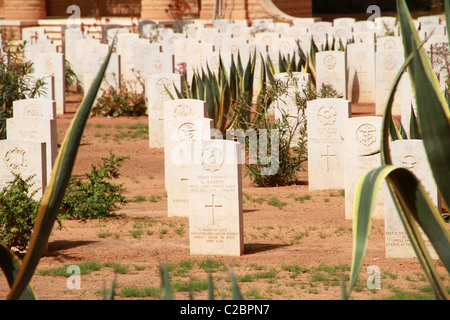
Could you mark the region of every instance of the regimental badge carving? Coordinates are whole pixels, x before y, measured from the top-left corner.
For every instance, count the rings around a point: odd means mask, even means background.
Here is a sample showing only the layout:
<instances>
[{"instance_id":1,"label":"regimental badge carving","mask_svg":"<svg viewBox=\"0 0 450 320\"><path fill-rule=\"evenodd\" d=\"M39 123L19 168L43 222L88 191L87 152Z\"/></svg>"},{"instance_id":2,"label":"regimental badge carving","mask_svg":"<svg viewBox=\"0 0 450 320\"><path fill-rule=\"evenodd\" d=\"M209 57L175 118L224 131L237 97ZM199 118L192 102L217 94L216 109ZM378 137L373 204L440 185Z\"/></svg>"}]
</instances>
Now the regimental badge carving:
<instances>
[{"instance_id":1,"label":"regimental badge carving","mask_svg":"<svg viewBox=\"0 0 450 320\"><path fill-rule=\"evenodd\" d=\"M337 112L333 106L324 106L319 109L318 114L318 119L321 124L325 126L330 126L334 124L336 120L337 116Z\"/></svg>"},{"instance_id":2,"label":"regimental badge carving","mask_svg":"<svg viewBox=\"0 0 450 320\"><path fill-rule=\"evenodd\" d=\"M402 165L406 168L411 169L415 167L417 163L417 162L414 156L408 155L406 155L402 161Z\"/></svg>"},{"instance_id":3,"label":"regimental badge carving","mask_svg":"<svg viewBox=\"0 0 450 320\"><path fill-rule=\"evenodd\" d=\"M327 69L330 70L334 69L334 68L336 64L336 59L333 55L329 55L324 58L323 62Z\"/></svg>"},{"instance_id":4,"label":"regimental badge carving","mask_svg":"<svg viewBox=\"0 0 450 320\"><path fill-rule=\"evenodd\" d=\"M162 59L156 58L153 64L154 68L157 70L161 69L163 65L162 61L160 60Z\"/></svg>"},{"instance_id":5,"label":"regimental badge carving","mask_svg":"<svg viewBox=\"0 0 450 320\"><path fill-rule=\"evenodd\" d=\"M315 32L318 33L326 33L326 28L323 26L320 25L316 27Z\"/></svg>"},{"instance_id":6,"label":"regimental badge carving","mask_svg":"<svg viewBox=\"0 0 450 320\"><path fill-rule=\"evenodd\" d=\"M196 139L196 135L197 129L195 125L191 123L184 123L179 127L178 132L178 138L180 142L189 143L193 143Z\"/></svg>"},{"instance_id":7,"label":"regimental badge carving","mask_svg":"<svg viewBox=\"0 0 450 320\"><path fill-rule=\"evenodd\" d=\"M224 160L222 152L218 149L213 147L214 148L208 148L203 151L202 156L202 165L204 169L213 173L214 172L221 170Z\"/></svg>"},{"instance_id":8,"label":"regimental badge carving","mask_svg":"<svg viewBox=\"0 0 450 320\"><path fill-rule=\"evenodd\" d=\"M198 47L195 53L195 55L196 61L201 62L203 62L205 58L206 54L206 50L202 47Z\"/></svg>"},{"instance_id":9,"label":"regimental badge carving","mask_svg":"<svg viewBox=\"0 0 450 320\"><path fill-rule=\"evenodd\" d=\"M211 57L209 61L209 65L212 70L216 70L219 69L220 65L219 55L215 55Z\"/></svg>"},{"instance_id":10,"label":"regimental badge carving","mask_svg":"<svg viewBox=\"0 0 450 320\"><path fill-rule=\"evenodd\" d=\"M8 169L9 169L14 172L21 172L27 168L28 166L28 157L27 153L23 150L17 147L8 151L7 151L4 157L4 161Z\"/></svg>"},{"instance_id":11,"label":"regimental badge carving","mask_svg":"<svg viewBox=\"0 0 450 320\"><path fill-rule=\"evenodd\" d=\"M376 129L373 125L369 124L363 124L357 129L356 136L358 142L362 145L366 147L371 145L376 142L376 138L375 133L376 133Z\"/></svg>"},{"instance_id":12,"label":"regimental badge carving","mask_svg":"<svg viewBox=\"0 0 450 320\"><path fill-rule=\"evenodd\" d=\"M388 54L384 59L383 61L384 69L387 70L391 71L392 70L396 67L397 63L396 59L392 54Z\"/></svg>"},{"instance_id":13,"label":"regimental badge carving","mask_svg":"<svg viewBox=\"0 0 450 320\"><path fill-rule=\"evenodd\" d=\"M262 40L261 38L263 44L267 45L271 45L272 41L272 37L268 36L264 36L263 38L262 36Z\"/></svg>"},{"instance_id":14,"label":"regimental badge carving","mask_svg":"<svg viewBox=\"0 0 450 320\"><path fill-rule=\"evenodd\" d=\"M167 96L168 94L166 90L166 87L170 92L172 85L172 84L170 80L166 78L162 78L157 81L156 86L157 92L162 96Z\"/></svg>"},{"instance_id":15,"label":"regimental badge carving","mask_svg":"<svg viewBox=\"0 0 450 320\"><path fill-rule=\"evenodd\" d=\"M40 108L37 106L33 104L26 106L24 112L26 116L33 117L42 117L43 115Z\"/></svg>"},{"instance_id":16,"label":"regimental badge carving","mask_svg":"<svg viewBox=\"0 0 450 320\"><path fill-rule=\"evenodd\" d=\"M395 42L392 40L386 40L383 47L385 51L386 50L394 50L396 49Z\"/></svg>"},{"instance_id":17,"label":"regimental badge carving","mask_svg":"<svg viewBox=\"0 0 450 320\"><path fill-rule=\"evenodd\" d=\"M292 47L290 43L286 41L284 41L280 44L279 49L280 51L284 53L290 53L292 51Z\"/></svg>"},{"instance_id":18,"label":"regimental badge carving","mask_svg":"<svg viewBox=\"0 0 450 320\"><path fill-rule=\"evenodd\" d=\"M190 106L186 105L179 105L175 108L174 113L174 118L178 118L191 117L193 116L192 108Z\"/></svg>"}]
</instances>

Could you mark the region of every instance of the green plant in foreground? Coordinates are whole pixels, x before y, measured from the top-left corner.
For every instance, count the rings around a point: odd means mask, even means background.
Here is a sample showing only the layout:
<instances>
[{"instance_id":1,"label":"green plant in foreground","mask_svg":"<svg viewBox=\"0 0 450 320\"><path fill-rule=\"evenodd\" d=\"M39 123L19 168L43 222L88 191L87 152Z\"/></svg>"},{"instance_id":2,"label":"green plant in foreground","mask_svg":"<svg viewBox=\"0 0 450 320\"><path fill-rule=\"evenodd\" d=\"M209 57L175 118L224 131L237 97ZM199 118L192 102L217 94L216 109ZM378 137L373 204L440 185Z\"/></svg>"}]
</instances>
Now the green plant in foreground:
<instances>
[{"instance_id":1,"label":"green plant in foreground","mask_svg":"<svg viewBox=\"0 0 450 320\"><path fill-rule=\"evenodd\" d=\"M353 220L354 240L353 256L350 285L343 298L348 298L355 284L357 276L361 268L367 246L371 222L371 214L377 191L382 181L386 181L399 215L412 246L421 264L436 299L448 299L447 290L444 286L419 230L419 226L431 242L447 272L450 272L450 234L439 211L432 202L419 180L406 168L392 165L389 147L389 132L392 121L391 109L396 89L406 67L408 67L411 82L414 89L417 109L417 118L425 149L435 182L446 205L450 205L450 110L448 101L440 88L438 80L433 70L413 22L411 15L404 0L397 0L397 8L405 52L405 62L396 77L385 110L381 142L381 154L382 166L369 172L361 177L355 191L354 214ZM445 0L445 14L447 22L447 31L450 31L450 0ZM446 33L450 38L450 32Z\"/></svg>"},{"instance_id":2,"label":"green plant in foreground","mask_svg":"<svg viewBox=\"0 0 450 320\"><path fill-rule=\"evenodd\" d=\"M47 246L48 240L59 212L63 199L65 191L70 179L83 132L85 126L107 67L114 45L115 39L91 87L84 98L75 115L67 131L56 160L51 177L40 203L28 249L21 264L13 253L6 247L0 244L0 266L7 280L10 290L7 296L7 300L28 299L36 299L35 295L30 283L32 277Z\"/></svg>"}]
</instances>

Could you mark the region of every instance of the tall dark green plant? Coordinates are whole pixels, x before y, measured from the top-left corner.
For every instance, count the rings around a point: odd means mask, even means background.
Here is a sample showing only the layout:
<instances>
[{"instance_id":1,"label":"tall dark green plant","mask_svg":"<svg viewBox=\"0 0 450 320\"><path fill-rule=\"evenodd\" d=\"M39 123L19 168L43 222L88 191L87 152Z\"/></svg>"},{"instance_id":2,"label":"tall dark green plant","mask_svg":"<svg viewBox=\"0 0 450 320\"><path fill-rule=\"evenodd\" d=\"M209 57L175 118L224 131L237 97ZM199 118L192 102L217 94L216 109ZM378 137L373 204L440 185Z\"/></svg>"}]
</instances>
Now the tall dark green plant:
<instances>
[{"instance_id":1,"label":"tall dark green plant","mask_svg":"<svg viewBox=\"0 0 450 320\"><path fill-rule=\"evenodd\" d=\"M35 294L30 285L30 281L43 254L61 206L66 188L69 182L84 129L99 89L113 50L115 40L114 39L108 54L97 75L91 87L84 98L67 131L56 160L51 177L40 203L29 246L22 263L20 263L11 251L4 246L0 244L0 265L11 289L7 296L8 300L25 299L35 299Z\"/></svg>"},{"instance_id":2,"label":"tall dark green plant","mask_svg":"<svg viewBox=\"0 0 450 320\"><path fill-rule=\"evenodd\" d=\"M433 203L422 185L412 172L403 167L393 165L390 155L389 144L389 131L391 127L392 116L391 111L394 97L399 81L405 70L408 66L417 106L417 120L427 156L436 184L445 204L450 204L450 109L444 94L441 90L436 76L413 23L411 15L404 0L397 0L397 8L405 52L406 61L398 73L391 90L383 120L383 127L381 141L381 156L382 166L369 172L361 177L355 191L354 214L353 218L354 242L352 266L349 290L346 293L345 299L350 295L354 286L366 252L371 222L371 215L377 192L382 181L386 179L389 190L406 233L437 299L448 299L447 289L443 285L420 231L421 228L432 244L447 271L450 272L450 234L438 209ZM446 14L446 21L450 22L450 0L445 0Z\"/></svg>"},{"instance_id":3,"label":"tall dark green plant","mask_svg":"<svg viewBox=\"0 0 450 320\"><path fill-rule=\"evenodd\" d=\"M245 67L245 69L239 54L236 62L232 62L229 74L225 68L222 58L219 59L219 69L217 74L213 73L208 66L199 72L194 72L191 82L184 85L185 90L181 93L176 87L176 98L181 99L198 99L206 102L207 108L207 117L214 120L214 127L225 135L227 130L233 128L238 128L247 129L251 127L255 117L259 114L258 110L259 102L254 107L254 86L256 55L251 55ZM261 90L264 86L266 77L265 68L262 66L260 82L257 91L257 102L261 99Z\"/></svg>"}]
</instances>

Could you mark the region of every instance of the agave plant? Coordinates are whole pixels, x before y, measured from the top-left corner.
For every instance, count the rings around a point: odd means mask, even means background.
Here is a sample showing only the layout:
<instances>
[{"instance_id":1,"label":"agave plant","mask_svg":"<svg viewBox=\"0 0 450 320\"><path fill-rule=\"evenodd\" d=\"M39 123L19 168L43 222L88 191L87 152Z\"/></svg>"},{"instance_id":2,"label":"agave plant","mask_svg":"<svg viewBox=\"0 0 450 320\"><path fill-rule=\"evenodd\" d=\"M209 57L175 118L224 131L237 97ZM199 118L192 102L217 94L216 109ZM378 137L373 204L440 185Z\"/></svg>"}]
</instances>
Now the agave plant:
<instances>
[{"instance_id":1,"label":"agave plant","mask_svg":"<svg viewBox=\"0 0 450 320\"><path fill-rule=\"evenodd\" d=\"M196 99L205 101L207 106L207 117L213 119L214 123L214 127L224 134L228 129L235 128L248 129L253 121L251 115L252 115L253 89L256 59L255 54L251 56L245 68L244 69L239 53L237 57L237 62L232 61L229 74L223 63L222 57L219 57L219 68L217 74L213 73L208 66L199 72L195 71L190 84L186 83L184 85L185 90L182 92L175 88L176 98L180 99ZM265 81L265 68L263 67L261 73L261 78L258 91L260 93ZM175 97L168 92L173 100ZM256 108L261 104L257 103ZM258 93L258 100L260 96Z\"/></svg>"},{"instance_id":2,"label":"agave plant","mask_svg":"<svg viewBox=\"0 0 450 320\"><path fill-rule=\"evenodd\" d=\"M6 298L12 300L23 299L36 299L34 292L29 283L42 256L45 250L62 202L66 188L69 182L80 142L82 137L83 131L90 113L91 108L94 103L110 58L114 44L113 42L108 54L95 79L87 94L84 98L66 133L56 160L51 177L40 203L35 223L33 228L33 232L28 249L21 264L14 254L6 247L0 243L0 266L4 273L11 289Z\"/></svg>"},{"instance_id":3,"label":"agave plant","mask_svg":"<svg viewBox=\"0 0 450 320\"><path fill-rule=\"evenodd\" d=\"M432 68L413 23L411 15L404 0L397 0L397 8L405 52L405 62L394 81L386 107L383 121L382 140L380 151L382 166L369 172L360 178L355 193L353 225L354 235L354 245L351 275L349 288L344 297L348 298L354 286L366 252L371 221L371 213L377 191L382 181L386 180L390 192L405 230L413 248L423 268L436 299L448 299L447 290L443 285L420 231L420 227L432 244L437 254L448 272L450 272L450 233L438 209L432 202L424 188L414 174L406 168L392 165L389 147L389 131L393 132L391 109L394 96L400 79L406 67L409 68L411 81L414 89L417 106L417 122L429 162L435 181L443 200L446 205L450 205L450 110L448 102L439 85L437 77ZM445 0L446 21L450 22L450 0ZM447 31L450 31L449 23L447 23Z\"/></svg>"}]
</instances>

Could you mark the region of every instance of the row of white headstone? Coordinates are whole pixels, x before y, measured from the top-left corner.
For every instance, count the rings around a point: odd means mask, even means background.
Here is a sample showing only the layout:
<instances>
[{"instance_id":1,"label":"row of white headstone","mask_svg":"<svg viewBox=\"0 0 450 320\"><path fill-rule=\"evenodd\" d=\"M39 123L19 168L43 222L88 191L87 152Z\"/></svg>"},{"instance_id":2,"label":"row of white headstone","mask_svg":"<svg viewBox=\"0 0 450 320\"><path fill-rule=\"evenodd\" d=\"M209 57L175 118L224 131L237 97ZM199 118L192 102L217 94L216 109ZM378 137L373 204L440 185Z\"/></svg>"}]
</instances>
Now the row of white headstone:
<instances>
[{"instance_id":1,"label":"row of white headstone","mask_svg":"<svg viewBox=\"0 0 450 320\"><path fill-rule=\"evenodd\" d=\"M220 139L213 139L213 120L206 117L206 102L190 99L176 99L164 103L164 159L165 185L167 192L167 209L169 217L178 216L189 217L190 254L199 254L241 255L244 250L243 233L242 180L240 146L238 142Z\"/></svg>"},{"instance_id":2,"label":"row of white headstone","mask_svg":"<svg viewBox=\"0 0 450 320\"><path fill-rule=\"evenodd\" d=\"M56 105L55 100L39 99L25 99L13 101L13 117L6 120L7 139L0 141L0 155L2 159L0 167L0 187L6 187L14 178L14 174L19 175L24 179L32 178L31 182L33 185L30 192L34 193L34 198L38 200L42 197L46 187L50 180L52 171L56 158L58 150L57 142Z\"/></svg>"},{"instance_id":3,"label":"row of white headstone","mask_svg":"<svg viewBox=\"0 0 450 320\"><path fill-rule=\"evenodd\" d=\"M382 123L382 116L371 116L351 117L351 106L350 101L342 99L319 99L307 102L308 164L308 180L309 190L320 190L341 189L345 190L345 219L353 219L354 194L359 179L366 173L381 166L381 159L379 154ZM374 219L385 219L386 257L414 257L415 255L399 218L387 185L383 182L376 199L373 215ZM438 193L426 155L422 140L409 139L390 142L391 157L394 165L404 166L413 172L423 184L435 206L439 208ZM433 257L437 255L427 239L427 245Z\"/></svg>"}]
</instances>

